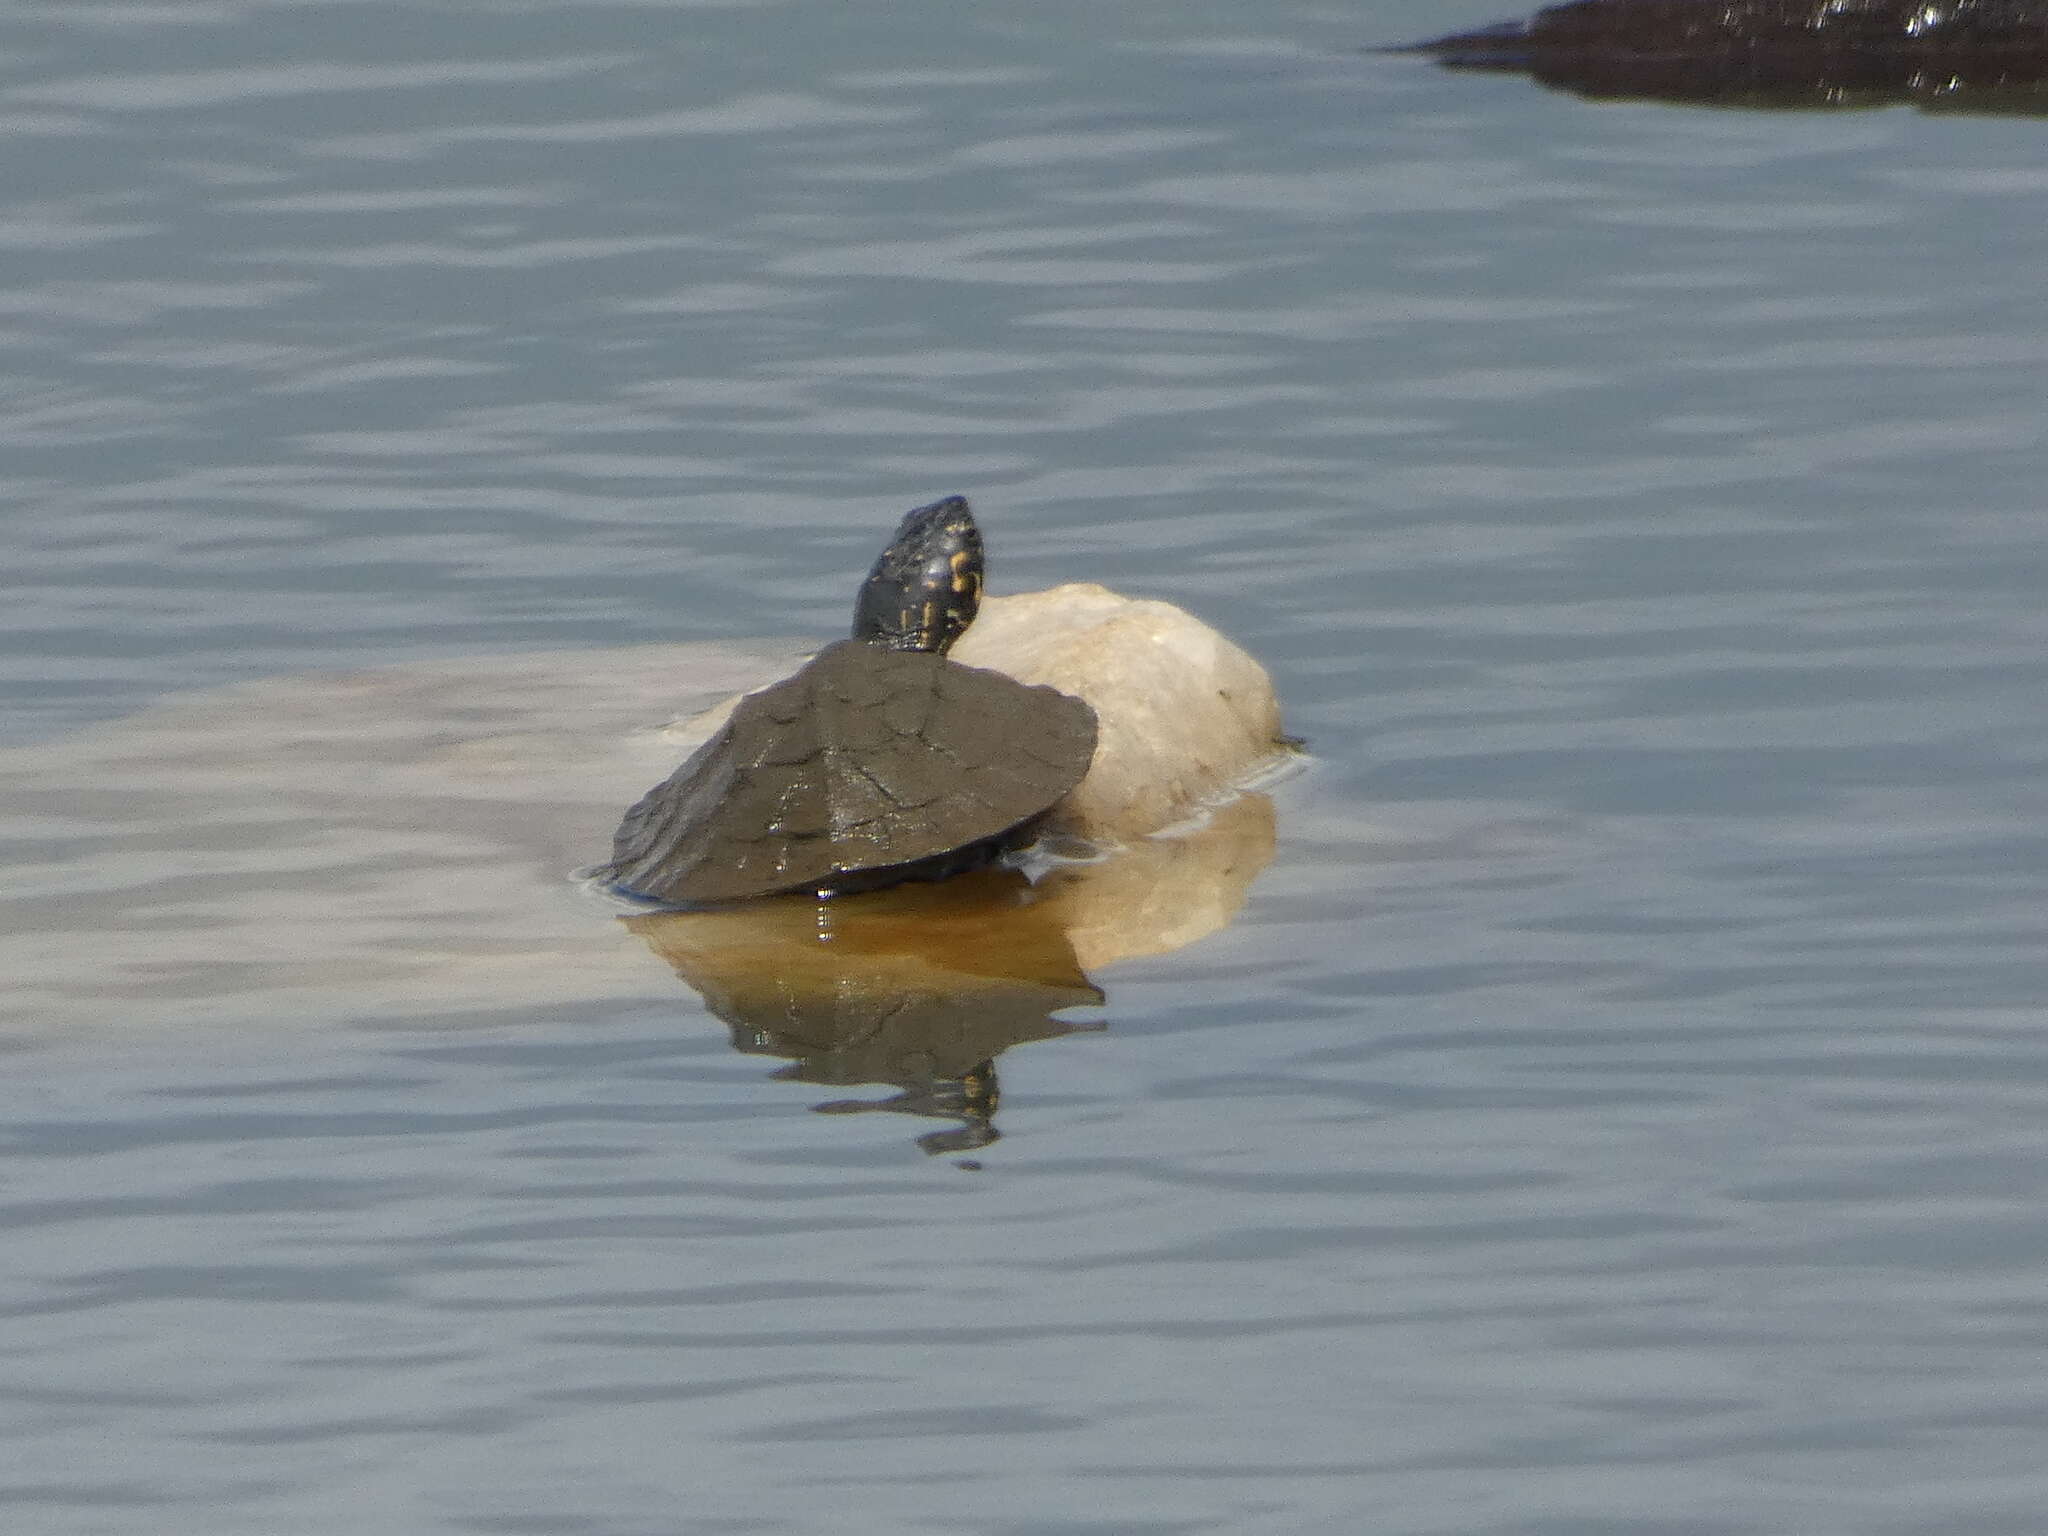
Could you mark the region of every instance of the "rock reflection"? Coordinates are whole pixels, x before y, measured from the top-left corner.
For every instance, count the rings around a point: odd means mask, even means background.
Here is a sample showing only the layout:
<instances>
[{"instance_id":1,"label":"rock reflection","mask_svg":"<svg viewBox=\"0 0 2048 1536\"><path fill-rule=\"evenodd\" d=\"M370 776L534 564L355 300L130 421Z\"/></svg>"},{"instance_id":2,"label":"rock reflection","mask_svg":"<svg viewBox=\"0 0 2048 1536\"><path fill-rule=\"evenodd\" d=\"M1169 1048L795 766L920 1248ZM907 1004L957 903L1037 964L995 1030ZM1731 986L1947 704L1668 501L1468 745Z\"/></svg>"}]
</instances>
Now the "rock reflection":
<instances>
[{"instance_id":1,"label":"rock reflection","mask_svg":"<svg viewBox=\"0 0 2048 1536\"><path fill-rule=\"evenodd\" d=\"M834 1099L815 1106L826 1113L881 1111L953 1120L959 1124L918 1138L930 1154L970 1151L995 1141L999 1092L994 1060L1010 1047L1098 1026L1058 1018L1060 1012L1106 1001L1087 971L1128 958L1172 952L1230 923L1274 849L1274 807L1265 795L1246 793L1183 834L1143 840L1095 862L1059 866L1034 884L1013 870L982 871L938 884L914 884L826 902L790 896L714 911L652 913L623 919L731 1029L735 1050L788 1059L780 1078L827 1085L879 1084L899 1090L887 1099Z\"/></svg>"},{"instance_id":2,"label":"rock reflection","mask_svg":"<svg viewBox=\"0 0 2048 1536\"><path fill-rule=\"evenodd\" d=\"M1933 5L1921 0L1577 0L1540 10L1529 19L1436 39L1401 51L1427 54L1448 67L1525 73L1542 85L1593 99L1630 99L1762 109L1855 108L1910 104L1931 112L2048 115L2048 4L2010 0L1994 5L1965 0Z\"/></svg>"}]
</instances>

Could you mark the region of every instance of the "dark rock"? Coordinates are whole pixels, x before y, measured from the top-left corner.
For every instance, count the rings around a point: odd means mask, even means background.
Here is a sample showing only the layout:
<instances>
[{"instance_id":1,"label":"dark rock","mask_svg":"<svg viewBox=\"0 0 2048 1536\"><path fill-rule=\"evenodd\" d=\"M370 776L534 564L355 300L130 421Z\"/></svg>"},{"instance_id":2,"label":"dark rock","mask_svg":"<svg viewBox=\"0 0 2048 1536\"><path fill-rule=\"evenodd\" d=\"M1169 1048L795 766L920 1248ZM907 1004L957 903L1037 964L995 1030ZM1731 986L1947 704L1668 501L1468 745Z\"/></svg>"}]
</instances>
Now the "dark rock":
<instances>
[{"instance_id":1,"label":"dark rock","mask_svg":"<svg viewBox=\"0 0 2048 1536\"><path fill-rule=\"evenodd\" d=\"M1912 103L1926 110L2048 114L2048 0L1575 0L1539 11L1530 19L1436 39L1396 51L1422 53L1451 68L1525 73L1546 86L1594 99L1637 99L1767 108L1864 107Z\"/></svg>"}]
</instances>

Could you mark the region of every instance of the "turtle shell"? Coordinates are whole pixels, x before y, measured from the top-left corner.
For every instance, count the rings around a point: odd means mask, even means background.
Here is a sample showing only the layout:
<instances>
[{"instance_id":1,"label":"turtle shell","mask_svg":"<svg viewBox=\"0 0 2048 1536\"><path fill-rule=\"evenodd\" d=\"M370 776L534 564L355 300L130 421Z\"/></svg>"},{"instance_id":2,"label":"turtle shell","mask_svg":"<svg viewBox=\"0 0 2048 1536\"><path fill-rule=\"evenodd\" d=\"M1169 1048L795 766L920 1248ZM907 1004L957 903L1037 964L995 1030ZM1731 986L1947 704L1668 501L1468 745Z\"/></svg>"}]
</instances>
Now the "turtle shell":
<instances>
[{"instance_id":1,"label":"turtle shell","mask_svg":"<svg viewBox=\"0 0 2048 1536\"><path fill-rule=\"evenodd\" d=\"M625 814L604 877L633 894L679 905L735 901L791 890L843 891L950 873L992 854L1073 787L1088 770L1097 736L1093 711L1074 697L924 652L892 651L852 639L827 647L794 675L740 701L724 727Z\"/></svg>"}]
</instances>

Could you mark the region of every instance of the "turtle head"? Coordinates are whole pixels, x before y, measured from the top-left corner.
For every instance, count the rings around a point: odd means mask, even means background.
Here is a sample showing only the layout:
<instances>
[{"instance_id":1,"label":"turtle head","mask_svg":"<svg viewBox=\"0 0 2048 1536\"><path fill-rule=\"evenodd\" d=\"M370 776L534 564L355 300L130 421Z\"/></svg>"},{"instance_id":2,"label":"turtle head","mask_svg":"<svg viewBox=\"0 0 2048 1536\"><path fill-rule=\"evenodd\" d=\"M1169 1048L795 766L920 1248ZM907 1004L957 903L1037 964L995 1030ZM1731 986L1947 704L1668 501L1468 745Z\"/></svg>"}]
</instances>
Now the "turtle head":
<instances>
[{"instance_id":1,"label":"turtle head","mask_svg":"<svg viewBox=\"0 0 2048 1536\"><path fill-rule=\"evenodd\" d=\"M871 569L857 600L852 633L855 638L892 650L944 653L974 619L981 595L983 560L981 540L965 498L953 496L907 513L895 536Z\"/></svg>"}]
</instances>

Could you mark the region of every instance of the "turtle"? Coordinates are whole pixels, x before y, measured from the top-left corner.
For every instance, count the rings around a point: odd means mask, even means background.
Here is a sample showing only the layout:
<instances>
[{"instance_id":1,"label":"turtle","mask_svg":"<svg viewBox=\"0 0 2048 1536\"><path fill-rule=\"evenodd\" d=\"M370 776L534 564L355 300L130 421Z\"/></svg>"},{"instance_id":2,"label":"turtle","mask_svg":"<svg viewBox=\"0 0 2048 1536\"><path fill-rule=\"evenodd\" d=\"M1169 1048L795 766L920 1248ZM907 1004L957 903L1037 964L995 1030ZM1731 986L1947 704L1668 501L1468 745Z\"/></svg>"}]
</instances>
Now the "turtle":
<instances>
[{"instance_id":1,"label":"turtle","mask_svg":"<svg viewBox=\"0 0 2048 1536\"><path fill-rule=\"evenodd\" d=\"M983 583L983 545L966 499L955 495L908 512L859 589L851 638L828 645L791 677L740 699L726 723L671 775L627 810L599 878L625 894L674 906L714 905L797 891L825 898L916 879L934 880L990 862L1028 839L1037 820L1087 774L1096 743L1095 713L1078 697L949 660L945 652L974 619Z\"/></svg>"}]
</instances>

